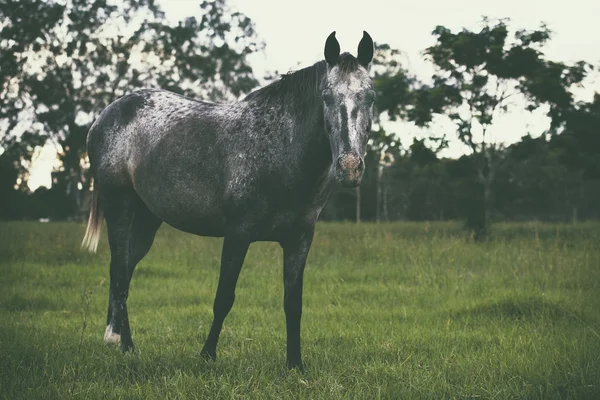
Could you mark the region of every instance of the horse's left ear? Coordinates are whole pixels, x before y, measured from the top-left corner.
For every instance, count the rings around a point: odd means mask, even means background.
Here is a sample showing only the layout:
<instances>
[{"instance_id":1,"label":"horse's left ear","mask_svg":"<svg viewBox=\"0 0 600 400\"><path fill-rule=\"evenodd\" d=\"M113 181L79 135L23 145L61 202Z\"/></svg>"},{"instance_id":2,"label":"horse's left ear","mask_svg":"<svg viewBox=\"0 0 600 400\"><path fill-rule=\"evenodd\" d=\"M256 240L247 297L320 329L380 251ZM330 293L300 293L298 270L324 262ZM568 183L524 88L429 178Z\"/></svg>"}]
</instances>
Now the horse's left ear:
<instances>
[{"instance_id":1,"label":"horse's left ear","mask_svg":"<svg viewBox=\"0 0 600 400\"><path fill-rule=\"evenodd\" d=\"M372 39L370 35L365 31L363 31L363 36L358 46L358 54L357 58L361 65L365 67L372 61L374 52L374 44Z\"/></svg>"},{"instance_id":2,"label":"horse's left ear","mask_svg":"<svg viewBox=\"0 0 600 400\"><path fill-rule=\"evenodd\" d=\"M325 58L329 66L333 67L337 62L339 58L340 52L340 46L335 36L336 32L334 30L327 38L325 47L324 52Z\"/></svg>"}]
</instances>

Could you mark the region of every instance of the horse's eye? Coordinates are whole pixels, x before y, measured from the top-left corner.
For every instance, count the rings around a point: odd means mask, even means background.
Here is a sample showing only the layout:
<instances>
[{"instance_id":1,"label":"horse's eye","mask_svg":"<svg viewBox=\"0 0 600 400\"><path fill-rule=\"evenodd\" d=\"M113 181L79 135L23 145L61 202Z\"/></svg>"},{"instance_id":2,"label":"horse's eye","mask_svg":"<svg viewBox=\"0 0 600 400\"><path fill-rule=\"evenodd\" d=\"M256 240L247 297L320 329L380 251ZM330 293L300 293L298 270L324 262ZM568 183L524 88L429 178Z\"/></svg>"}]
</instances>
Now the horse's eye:
<instances>
[{"instance_id":1,"label":"horse's eye","mask_svg":"<svg viewBox=\"0 0 600 400\"><path fill-rule=\"evenodd\" d=\"M324 90L322 93L322 97L324 102L328 105L333 105L334 101L335 100L332 92L328 90Z\"/></svg>"}]
</instances>

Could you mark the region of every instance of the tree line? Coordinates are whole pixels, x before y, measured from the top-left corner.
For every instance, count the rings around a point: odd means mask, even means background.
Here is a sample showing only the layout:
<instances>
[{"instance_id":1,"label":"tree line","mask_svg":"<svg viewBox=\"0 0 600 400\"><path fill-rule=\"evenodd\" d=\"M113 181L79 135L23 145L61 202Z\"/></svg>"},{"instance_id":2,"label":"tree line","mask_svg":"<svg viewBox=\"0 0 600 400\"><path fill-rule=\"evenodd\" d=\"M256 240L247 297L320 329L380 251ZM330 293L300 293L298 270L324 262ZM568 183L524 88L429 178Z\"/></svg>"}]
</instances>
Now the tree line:
<instances>
[{"instance_id":1,"label":"tree line","mask_svg":"<svg viewBox=\"0 0 600 400\"><path fill-rule=\"evenodd\" d=\"M575 220L599 217L600 198L600 97L597 93L591 102L576 101L572 92L594 69L585 60L569 64L547 59L543 51L553 33L543 24L532 30L510 30L509 20L483 20L478 29L454 31L439 25L432 32L436 42L424 51L424 56L434 67L434 74L423 82L403 65L400 50L378 43L372 69L377 96L374 126L367 155L367 169L361 187L355 190L335 189L321 217L330 220L429 220L460 219L478 236L485 238L492 220L507 219ZM197 15L171 25L158 5L151 0L114 3L107 0L17 1L1 0L0 7L0 147L0 219L43 218L81 218L85 213L91 183L87 172L85 138L90 125L101 110L117 98L138 88L159 87L181 94L214 101L231 101L255 88L258 83L247 57L264 46L249 18L228 8L225 0L202 1ZM550 129L540 137L527 136L507 147L490 140L489 129L499 116L524 109L530 113L542 107L550 121ZM52 173L52 186L28 193L28 173L35 150L47 143L55 145L61 166ZM454 128L439 137L419 137L408 146L401 143L402 132L389 132L388 120L411 121L416 127L427 127L440 117L449 120ZM470 153L457 159L442 158L438 155L453 138L468 147Z\"/></svg>"}]
</instances>

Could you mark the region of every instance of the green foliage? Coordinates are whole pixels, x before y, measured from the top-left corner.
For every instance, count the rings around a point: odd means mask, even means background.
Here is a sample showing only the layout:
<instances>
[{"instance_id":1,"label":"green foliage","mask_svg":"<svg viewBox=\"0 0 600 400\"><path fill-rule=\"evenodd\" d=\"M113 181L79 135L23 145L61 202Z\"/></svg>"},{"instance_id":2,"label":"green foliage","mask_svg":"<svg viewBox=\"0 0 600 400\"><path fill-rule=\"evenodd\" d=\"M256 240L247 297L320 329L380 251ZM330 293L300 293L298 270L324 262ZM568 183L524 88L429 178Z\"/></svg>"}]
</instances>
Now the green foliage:
<instances>
[{"instance_id":1,"label":"green foliage","mask_svg":"<svg viewBox=\"0 0 600 400\"><path fill-rule=\"evenodd\" d=\"M568 113L562 132L552 138L553 148L561 154L560 159L561 163L572 169L576 170L582 173L585 178L590 179L600 179L600 94L596 93L591 103L582 102L578 104L576 108Z\"/></svg>"},{"instance_id":2,"label":"green foliage","mask_svg":"<svg viewBox=\"0 0 600 400\"><path fill-rule=\"evenodd\" d=\"M488 233L493 203L492 186L506 154L497 144L490 142L486 134L498 114L509 110L508 98L521 93L529 102L528 110L532 110L543 104L548 104L553 127L557 126L574 107L571 87L584 79L590 66L583 61L572 66L546 60L541 50L551 36L548 28L544 25L533 31L521 30L516 32L511 41L505 19L492 24L484 18L482 28L477 32L464 29L456 33L440 25L433 32L437 42L425 51L426 57L433 62L437 70L433 78L433 87L424 86L417 91L416 112L410 117L418 125L427 125L432 119L434 114L445 114L455 124L458 139L470 148L474 162L473 197L478 200L467 217L467 226L483 239Z\"/></svg>"},{"instance_id":3,"label":"green foliage","mask_svg":"<svg viewBox=\"0 0 600 400\"><path fill-rule=\"evenodd\" d=\"M417 82L416 78L410 74L402 65L401 58L402 54L396 49L391 48L389 45L376 43L375 48L374 57L372 63L372 72L375 90L377 94L375 105L375 113L377 119L380 113L386 112L391 120L405 117L407 108L409 108L412 102L412 92Z\"/></svg>"},{"instance_id":4,"label":"green foliage","mask_svg":"<svg viewBox=\"0 0 600 400\"><path fill-rule=\"evenodd\" d=\"M385 113L392 122L400 118L405 118L407 111L410 107L412 99L412 92L417 81L402 65L401 58L402 54L397 49L393 49L389 45L376 43L371 69L376 97L374 108L374 122L379 126L372 130L367 147L368 158L374 162L386 164L393 163L395 158L402 152L401 143L394 133L386 131L381 124L381 115Z\"/></svg>"},{"instance_id":5,"label":"green foliage","mask_svg":"<svg viewBox=\"0 0 600 400\"><path fill-rule=\"evenodd\" d=\"M61 149L62 170L54 176L74 194L79 183L89 183L80 164L85 157L85 139L90 123L110 102L136 88L159 87L182 94L214 100L232 99L251 89L257 84L246 57L263 46L257 39L252 21L244 15L229 10L224 0L205 1L199 4L200 19L189 17L174 26L168 24L158 5L153 0L120 2L104 0L72 0L65 2L24 0L4 4L0 11L0 117L7 121L0 144L6 147L5 142L24 131L31 134L20 138L25 141L28 137L49 139Z\"/></svg>"},{"instance_id":6,"label":"green foliage","mask_svg":"<svg viewBox=\"0 0 600 400\"><path fill-rule=\"evenodd\" d=\"M414 120L420 125L428 124L435 113L445 113L458 125L458 138L477 152L478 146L473 141L473 122L478 122L484 132L492 122L496 112L507 110L507 99L517 93L525 95L529 101L528 109L532 110L545 103L550 106L549 114L554 126L564 121L564 113L574 107L572 87L582 82L593 67L582 60L572 65L546 60L541 48L551 39L551 31L543 23L538 30L517 30L510 39L506 18L493 24L484 17L482 28L477 32L465 29L455 33L440 25L433 32L437 43L425 50L425 54L434 64L439 71L433 77L433 87L424 86L421 90L427 94L420 94L424 99L421 104L423 117ZM457 108L468 106L468 112L463 112Z\"/></svg>"},{"instance_id":7,"label":"green foliage","mask_svg":"<svg viewBox=\"0 0 600 400\"><path fill-rule=\"evenodd\" d=\"M493 230L495 241L475 243L454 223L318 224L306 271L302 333L306 372L285 371L285 329L280 246L270 243L256 243L251 247L239 280L235 306L225 323L216 362L206 362L198 355L210 325L218 276L221 240L187 235L167 227L162 228L150 253L136 269L130 294L129 311L137 352L124 355L102 342L108 293L108 245L104 236L97 255L84 254L78 247L85 228L82 224L0 223L0 355L0 397L14 399L103 398L279 398L371 398L407 399L474 398L598 398L600 394L600 318L599 224L496 224Z\"/></svg>"},{"instance_id":8,"label":"green foliage","mask_svg":"<svg viewBox=\"0 0 600 400\"><path fill-rule=\"evenodd\" d=\"M423 127L428 125L436 114L447 116L455 125L457 138L470 148L471 170L463 176L469 183L462 190L468 194L466 211L467 226L482 238L488 233L494 202L492 188L497 175L509 153L485 136L496 116L509 110L509 99L515 95L522 95L528 102L527 108L531 111L543 104L548 105L554 131L570 122L573 131L586 138L583 142L594 143L597 135L586 132L594 125L588 121L576 125L582 115L591 116L588 108L574 104L571 88L583 81L592 66L582 61L571 65L547 60L541 50L551 36L551 31L543 24L536 30L520 30L510 35L506 20L499 20L493 23L484 17L481 29L474 31L466 29L455 32L443 26L437 26L432 32L437 42L425 50L425 57L434 64L436 71L429 84L421 84L404 69L398 59L399 52L384 45L377 47L374 78L378 96L377 113L387 113L390 119L403 118ZM399 141L381 127L373 136L371 149L381 153L391 144ZM586 158L587 170L596 168L591 156ZM393 150L396 160L401 155L399 143ZM565 148L574 145L565 139ZM426 173L441 176L432 170ZM445 144L445 136L440 139Z\"/></svg>"}]
</instances>

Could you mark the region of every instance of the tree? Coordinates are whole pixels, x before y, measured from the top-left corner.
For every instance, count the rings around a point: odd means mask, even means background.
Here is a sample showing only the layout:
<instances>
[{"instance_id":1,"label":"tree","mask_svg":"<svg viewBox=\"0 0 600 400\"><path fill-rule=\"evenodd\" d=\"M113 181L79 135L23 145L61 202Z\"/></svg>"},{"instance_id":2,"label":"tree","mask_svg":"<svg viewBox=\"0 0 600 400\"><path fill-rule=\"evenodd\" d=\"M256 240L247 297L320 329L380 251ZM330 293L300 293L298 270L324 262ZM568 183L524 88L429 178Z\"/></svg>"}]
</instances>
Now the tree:
<instances>
[{"instance_id":1,"label":"tree","mask_svg":"<svg viewBox=\"0 0 600 400\"><path fill-rule=\"evenodd\" d=\"M17 137L42 139L55 145L62 165L55 177L72 194L73 210L81 209L81 193L90 183L85 173L85 140L90 123L110 102L132 90L147 87L159 87L179 93L211 100L231 100L256 86L257 82L247 61L247 56L263 46L257 39L252 21L242 14L229 10L224 0L203 1L199 6L201 18L189 17L174 26L167 23L163 13L153 0L116 2L105 0L51 0L44 2L33 0L10 1L0 0L0 96L0 117L6 121L0 128L4 133L0 146Z\"/></svg>"},{"instance_id":2,"label":"tree","mask_svg":"<svg viewBox=\"0 0 600 400\"><path fill-rule=\"evenodd\" d=\"M551 107L549 113L555 127L561 117L573 109L573 97L570 91L571 86L580 83L585 77L589 68L588 64L580 62L572 66L545 60L541 50L552 34L545 25L534 31L519 30L510 38L505 19L492 24L484 18L482 28L477 32L464 29L456 33L443 26L437 26L433 32L437 42L425 50L425 55L436 67L432 86L424 86L416 91L412 108L407 111L407 118L424 127L431 121L433 114L443 114L456 124L458 139L470 149L473 162L472 189L471 198L473 202L467 220L467 226L480 238L484 238L488 232L492 205L492 186L505 153L500 145L490 141L488 130L498 115L507 112L512 106L508 99L521 93L528 103L528 109L533 110L545 103Z\"/></svg>"},{"instance_id":3,"label":"tree","mask_svg":"<svg viewBox=\"0 0 600 400\"><path fill-rule=\"evenodd\" d=\"M26 132L22 136L22 140L18 140L13 137L4 140L3 146L0 150L0 219L9 219L24 217L23 199L26 194L26 180L28 176L28 169L31 165L31 161L35 146L42 144L41 139Z\"/></svg>"},{"instance_id":4,"label":"tree","mask_svg":"<svg viewBox=\"0 0 600 400\"><path fill-rule=\"evenodd\" d=\"M377 95L374 110L374 120L377 130L373 129L367 147L368 158L376 163L376 184L375 219L378 223L383 217L388 220L387 203L387 190L384 176L385 170L391 166L402 152L401 142L394 133L386 131L383 126L384 114L389 120L394 121L399 117L404 116L404 111L410 104L413 90L418 84L416 78L412 75L402 66L401 52L385 44L376 44L372 67L374 86ZM360 189L357 187L357 223L360 219Z\"/></svg>"},{"instance_id":5,"label":"tree","mask_svg":"<svg viewBox=\"0 0 600 400\"><path fill-rule=\"evenodd\" d=\"M600 181L600 94L596 93L592 102L580 102L572 109L562 112L559 118L563 121L559 129L560 133L552 137L549 144L553 151L558 153L559 163L566 167L571 172L568 186L570 190L569 203L571 207L573 223L577 221L580 208L585 196L586 181Z\"/></svg>"},{"instance_id":6,"label":"tree","mask_svg":"<svg viewBox=\"0 0 600 400\"><path fill-rule=\"evenodd\" d=\"M600 94L596 92L592 102L579 102L574 109L569 110L565 117L562 129L560 134L554 135L551 142L554 148L560 149L562 162L569 167L575 169L580 170L585 177L593 179L600 179Z\"/></svg>"}]
</instances>

